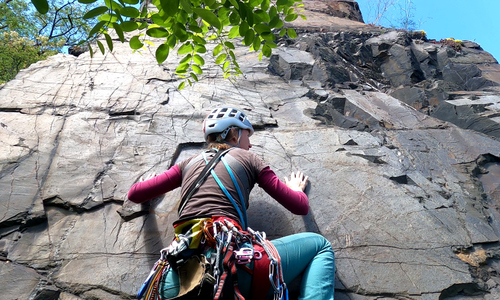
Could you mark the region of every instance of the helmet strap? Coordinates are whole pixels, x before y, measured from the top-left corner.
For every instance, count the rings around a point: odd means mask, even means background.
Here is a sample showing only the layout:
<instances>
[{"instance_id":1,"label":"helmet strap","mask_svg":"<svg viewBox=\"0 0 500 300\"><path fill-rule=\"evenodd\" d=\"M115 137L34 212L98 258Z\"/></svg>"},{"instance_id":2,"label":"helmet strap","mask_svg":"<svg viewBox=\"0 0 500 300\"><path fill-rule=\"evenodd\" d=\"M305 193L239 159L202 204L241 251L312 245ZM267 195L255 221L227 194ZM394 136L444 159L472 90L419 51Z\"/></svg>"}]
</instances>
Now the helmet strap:
<instances>
[{"instance_id":1,"label":"helmet strap","mask_svg":"<svg viewBox=\"0 0 500 300\"><path fill-rule=\"evenodd\" d=\"M242 128L234 127L229 127L226 129L221 133L219 135L216 139L216 142L223 143L227 144L234 147L240 147L241 129ZM229 143L225 140L227 136L227 135L231 129L235 129L233 128L237 128L239 129L238 134L238 141L237 145L233 145Z\"/></svg>"},{"instance_id":2,"label":"helmet strap","mask_svg":"<svg viewBox=\"0 0 500 300\"><path fill-rule=\"evenodd\" d=\"M236 147L240 148L240 144L241 134L241 128L239 128L238 139L238 143Z\"/></svg>"},{"instance_id":3,"label":"helmet strap","mask_svg":"<svg viewBox=\"0 0 500 300\"><path fill-rule=\"evenodd\" d=\"M227 137L227 135L232 128L233 127L229 127L226 129L217 136L216 141L217 142L222 143L224 142L226 137Z\"/></svg>"}]
</instances>

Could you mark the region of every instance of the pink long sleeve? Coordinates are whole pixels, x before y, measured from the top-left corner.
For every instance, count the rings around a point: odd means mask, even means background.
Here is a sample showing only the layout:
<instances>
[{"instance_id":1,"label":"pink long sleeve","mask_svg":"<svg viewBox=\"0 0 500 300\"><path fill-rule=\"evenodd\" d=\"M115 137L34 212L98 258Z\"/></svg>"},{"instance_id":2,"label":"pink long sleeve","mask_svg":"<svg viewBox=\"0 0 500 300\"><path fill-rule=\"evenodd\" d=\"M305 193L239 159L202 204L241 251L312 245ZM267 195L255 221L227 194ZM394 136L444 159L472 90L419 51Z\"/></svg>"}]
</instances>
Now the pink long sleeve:
<instances>
[{"instance_id":1,"label":"pink long sleeve","mask_svg":"<svg viewBox=\"0 0 500 300\"><path fill-rule=\"evenodd\" d=\"M309 210L309 201L307 195L303 192L295 191L291 189L283 183L269 167L265 167L259 174L257 181L260 187L264 189L268 194L276 200L287 209L293 213L299 215L307 215Z\"/></svg>"},{"instance_id":2,"label":"pink long sleeve","mask_svg":"<svg viewBox=\"0 0 500 300\"><path fill-rule=\"evenodd\" d=\"M162 174L148 180L142 182L138 182L132 186L128 193L128 199L136 203L142 203L157 197L170 191L176 188L181 186L182 180L182 174L178 166L175 165Z\"/></svg>"}]
</instances>

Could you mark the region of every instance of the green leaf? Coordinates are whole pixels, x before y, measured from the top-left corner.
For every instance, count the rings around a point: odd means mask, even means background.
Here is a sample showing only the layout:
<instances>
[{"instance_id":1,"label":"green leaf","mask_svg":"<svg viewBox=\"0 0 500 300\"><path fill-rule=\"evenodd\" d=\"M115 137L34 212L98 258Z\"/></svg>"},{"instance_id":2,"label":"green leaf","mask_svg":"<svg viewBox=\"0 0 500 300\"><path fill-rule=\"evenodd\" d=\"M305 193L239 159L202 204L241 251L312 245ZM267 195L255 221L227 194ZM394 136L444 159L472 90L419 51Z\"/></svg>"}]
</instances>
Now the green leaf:
<instances>
[{"instance_id":1,"label":"green leaf","mask_svg":"<svg viewBox=\"0 0 500 300\"><path fill-rule=\"evenodd\" d=\"M230 61L225 61L223 65L223 71L227 71L227 69L228 69L230 65Z\"/></svg>"},{"instance_id":2,"label":"green leaf","mask_svg":"<svg viewBox=\"0 0 500 300\"><path fill-rule=\"evenodd\" d=\"M192 5L190 0L180 0L180 4L183 9L189 14L192 14L193 12Z\"/></svg>"},{"instance_id":3,"label":"green leaf","mask_svg":"<svg viewBox=\"0 0 500 300\"><path fill-rule=\"evenodd\" d=\"M255 24L254 19L254 15L252 11L251 10L247 10L247 12L246 19L249 25L249 26L253 26Z\"/></svg>"},{"instance_id":4,"label":"green leaf","mask_svg":"<svg viewBox=\"0 0 500 300\"><path fill-rule=\"evenodd\" d=\"M104 0L106 6L112 10L119 9L121 9L123 6L122 5L112 0Z\"/></svg>"},{"instance_id":5,"label":"green leaf","mask_svg":"<svg viewBox=\"0 0 500 300\"><path fill-rule=\"evenodd\" d=\"M266 44L265 43L262 47L262 54L266 56L266 57L270 57L272 53L272 49Z\"/></svg>"},{"instance_id":6,"label":"green leaf","mask_svg":"<svg viewBox=\"0 0 500 300\"><path fill-rule=\"evenodd\" d=\"M133 37L132 37L129 42L131 48L135 50L142 48L144 44L139 40L139 36L137 35Z\"/></svg>"},{"instance_id":7,"label":"green leaf","mask_svg":"<svg viewBox=\"0 0 500 300\"><path fill-rule=\"evenodd\" d=\"M261 34L262 38L264 38L264 40L269 41L274 41L276 38L274 34L270 32L266 32Z\"/></svg>"},{"instance_id":8,"label":"green leaf","mask_svg":"<svg viewBox=\"0 0 500 300\"><path fill-rule=\"evenodd\" d=\"M177 52L178 55L182 55L184 54L191 53L194 49L193 45L189 42L187 42L180 47Z\"/></svg>"},{"instance_id":9,"label":"green leaf","mask_svg":"<svg viewBox=\"0 0 500 300\"><path fill-rule=\"evenodd\" d=\"M296 31L292 28L288 28L287 31L288 36L293 39L294 39L298 36L297 35Z\"/></svg>"},{"instance_id":10,"label":"green leaf","mask_svg":"<svg viewBox=\"0 0 500 300\"><path fill-rule=\"evenodd\" d=\"M225 42L224 43L224 44L227 48L232 49L234 50L235 48L234 44L231 42L227 41Z\"/></svg>"},{"instance_id":11,"label":"green leaf","mask_svg":"<svg viewBox=\"0 0 500 300\"><path fill-rule=\"evenodd\" d=\"M270 0L263 0L263 2L261 4L261 9L265 11L268 11L269 9L270 4Z\"/></svg>"},{"instance_id":12,"label":"green leaf","mask_svg":"<svg viewBox=\"0 0 500 300\"><path fill-rule=\"evenodd\" d=\"M201 33L204 31L201 28L196 25L189 24L189 30L191 30L193 32L197 33Z\"/></svg>"},{"instance_id":13,"label":"green leaf","mask_svg":"<svg viewBox=\"0 0 500 300\"><path fill-rule=\"evenodd\" d=\"M87 42L90 53L90 57L93 58L94 51L93 50L89 42L88 44Z\"/></svg>"},{"instance_id":14,"label":"green leaf","mask_svg":"<svg viewBox=\"0 0 500 300\"><path fill-rule=\"evenodd\" d=\"M90 4L95 2L98 0L78 0L79 3L86 4Z\"/></svg>"},{"instance_id":15,"label":"green leaf","mask_svg":"<svg viewBox=\"0 0 500 300\"><path fill-rule=\"evenodd\" d=\"M270 17L265 11L261 10L257 10L254 12L254 16L255 16L262 21L261 22L267 23L270 22Z\"/></svg>"},{"instance_id":16,"label":"green leaf","mask_svg":"<svg viewBox=\"0 0 500 300\"><path fill-rule=\"evenodd\" d=\"M306 16L301 14L300 16L303 20L307 20L307 17Z\"/></svg>"},{"instance_id":17,"label":"green leaf","mask_svg":"<svg viewBox=\"0 0 500 300\"><path fill-rule=\"evenodd\" d=\"M155 54L158 64L162 64L167 58L169 54L169 46L165 43L158 47Z\"/></svg>"},{"instance_id":18,"label":"green leaf","mask_svg":"<svg viewBox=\"0 0 500 300\"><path fill-rule=\"evenodd\" d=\"M160 3L163 10L167 16L175 16L179 9L179 0L160 0Z\"/></svg>"},{"instance_id":19,"label":"green leaf","mask_svg":"<svg viewBox=\"0 0 500 300\"><path fill-rule=\"evenodd\" d=\"M95 34L100 31L103 26L106 22L105 21L101 21L99 22L93 27L91 31L90 31L88 36L91 37Z\"/></svg>"},{"instance_id":20,"label":"green leaf","mask_svg":"<svg viewBox=\"0 0 500 300\"><path fill-rule=\"evenodd\" d=\"M260 34L269 33L271 32L271 30L269 26L264 24L258 24L254 26L255 31Z\"/></svg>"},{"instance_id":21,"label":"green leaf","mask_svg":"<svg viewBox=\"0 0 500 300\"><path fill-rule=\"evenodd\" d=\"M222 44L220 44L216 46L213 51L213 56L215 56L219 55L223 48Z\"/></svg>"},{"instance_id":22,"label":"green leaf","mask_svg":"<svg viewBox=\"0 0 500 300\"><path fill-rule=\"evenodd\" d=\"M173 29L175 35L179 40L181 42L187 41L188 35L184 25L182 23L176 22L178 23L174 24Z\"/></svg>"},{"instance_id":23,"label":"green leaf","mask_svg":"<svg viewBox=\"0 0 500 300\"><path fill-rule=\"evenodd\" d=\"M130 32L138 29L139 27L137 23L138 22L130 21L126 21L122 23L121 22L121 26L124 32Z\"/></svg>"},{"instance_id":24,"label":"green leaf","mask_svg":"<svg viewBox=\"0 0 500 300\"><path fill-rule=\"evenodd\" d=\"M113 23L117 22L119 18L118 17L116 14L104 14L100 16L99 15L98 20L107 22L109 23Z\"/></svg>"},{"instance_id":25,"label":"green leaf","mask_svg":"<svg viewBox=\"0 0 500 300\"><path fill-rule=\"evenodd\" d=\"M123 31L120 24L116 23L115 24L114 22L113 27L115 30L121 42L124 43L125 40L124 37Z\"/></svg>"},{"instance_id":26,"label":"green leaf","mask_svg":"<svg viewBox=\"0 0 500 300\"><path fill-rule=\"evenodd\" d=\"M249 29L245 35L244 40L244 44L248 46L252 44L255 37L255 32L251 29Z\"/></svg>"},{"instance_id":27,"label":"green leaf","mask_svg":"<svg viewBox=\"0 0 500 300\"><path fill-rule=\"evenodd\" d=\"M85 19L89 19L94 18L100 15L101 15L109 10L108 8L104 6L99 6L101 7L97 7L87 12L82 18Z\"/></svg>"},{"instance_id":28,"label":"green leaf","mask_svg":"<svg viewBox=\"0 0 500 300\"><path fill-rule=\"evenodd\" d=\"M146 34L149 36L157 38L167 37L169 36L169 32L164 28L160 27L154 27L156 28L151 28L146 31Z\"/></svg>"},{"instance_id":29,"label":"green leaf","mask_svg":"<svg viewBox=\"0 0 500 300\"><path fill-rule=\"evenodd\" d=\"M194 52L200 53L202 54L207 52L206 47L203 45L196 45L194 50L196 51Z\"/></svg>"},{"instance_id":30,"label":"green leaf","mask_svg":"<svg viewBox=\"0 0 500 300\"><path fill-rule=\"evenodd\" d=\"M218 11L216 15L217 15L220 20L223 20L228 18L230 13L234 11L236 9L232 8L228 8L223 6Z\"/></svg>"},{"instance_id":31,"label":"green leaf","mask_svg":"<svg viewBox=\"0 0 500 300\"><path fill-rule=\"evenodd\" d=\"M181 90L185 88L185 81L184 81L180 83L178 87L178 90Z\"/></svg>"},{"instance_id":32,"label":"green leaf","mask_svg":"<svg viewBox=\"0 0 500 300\"><path fill-rule=\"evenodd\" d=\"M139 0L121 0L121 2L134 5L139 3Z\"/></svg>"},{"instance_id":33,"label":"green leaf","mask_svg":"<svg viewBox=\"0 0 500 300\"><path fill-rule=\"evenodd\" d=\"M120 14L127 17L134 18L138 17L140 14L139 10L134 7L124 7L120 9Z\"/></svg>"},{"instance_id":34,"label":"green leaf","mask_svg":"<svg viewBox=\"0 0 500 300\"><path fill-rule=\"evenodd\" d=\"M197 76L193 73L191 71L190 75L197 83L199 81Z\"/></svg>"},{"instance_id":35,"label":"green leaf","mask_svg":"<svg viewBox=\"0 0 500 300\"><path fill-rule=\"evenodd\" d=\"M246 34L249 28L248 22L244 21L240 24L239 32L240 36L244 37Z\"/></svg>"},{"instance_id":36,"label":"green leaf","mask_svg":"<svg viewBox=\"0 0 500 300\"><path fill-rule=\"evenodd\" d=\"M278 15L277 8L275 6L271 6L269 10L269 15L271 19L277 16Z\"/></svg>"},{"instance_id":37,"label":"green leaf","mask_svg":"<svg viewBox=\"0 0 500 300\"><path fill-rule=\"evenodd\" d=\"M281 20L279 16L277 15L275 16L270 20L269 25L270 28L280 28L284 25L278 26Z\"/></svg>"},{"instance_id":38,"label":"green leaf","mask_svg":"<svg viewBox=\"0 0 500 300\"><path fill-rule=\"evenodd\" d=\"M106 42L111 53L113 50L113 43L111 37L110 38L109 34L105 33L107 34L103 34L105 35Z\"/></svg>"},{"instance_id":39,"label":"green leaf","mask_svg":"<svg viewBox=\"0 0 500 300\"><path fill-rule=\"evenodd\" d=\"M239 5L237 1L235 0L229 0L230 3L237 9L239 9Z\"/></svg>"},{"instance_id":40,"label":"green leaf","mask_svg":"<svg viewBox=\"0 0 500 300\"><path fill-rule=\"evenodd\" d=\"M275 42L267 41L264 43L268 46L273 49L278 47L276 43Z\"/></svg>"},{"instance_id":41,"label":"green leaf","mask_svg":"<svg viewBox=\"0 0 500 300\"><path fill-rule=\"evenodd\" d=\"M233 51L229 51L229 53L232 58L233 64L237 65L236 60L236 59L235 55Z\"/></svg>"},{"instance_id":42,"label":"green leaf","mask_svg":"<svg viewBox=\"0 0 500 300\"><path fill-rule=\"evenodd\" d=\"M203 2L209 7L211 7L215 4L216 0L204 0Z\"/></svg>"},{"instance_id":43,"label":"green leaf","mask_svg":"<svg viewBox=\"0 0 500 300\"><path fill-rule=\"evenodd\" d=\"M234 10L229 17L230 24L233 25L238 25L240 22L240 17L237 11L235 10Z\"/></svg>"},{"instance_id":44,"label":"green leaf","mask_svg":"<svg viewBox=\"0 0 500 300\"><path fill-rule=\"evenodd\" d=\"M160 15L161 14L156 13L151 16L151 22L152 20L154 24L161 26L165 26L165 23L163 19Z\"/></svg>"},{"instance_id":45,"label":"green leaf","mask_svg":"<svg viewBox=\"0 0 500 300\"><path fill-rule=\"evenodd\" d=\"M147 21L145 21L137 25L140 26L136 29L142 30L148 28L149 24L148 25ZM121 24L125 23L127 22L124 22Z\"/></svg>"},{"instance_id":46,"label":"green leaf","mask_svg":"<svg viewBox=\"0 0 500 300\"><path fill-rule=\"evenodd\" d=\"M289 0L279 0L276 2L276 6L292 6L290 5L289 4Z\"/></svg>"},{"instance_id":47,"label":"green leaf","mask_svg":"<svg viewBox=\"0 0 500 300\"><path fill-rule=\"evenodd\" d=\"M100 50L103 55L105 54L105 51L104 46L98 39L97 43Z\"/></svg>"},{"instance_id":48,"label":"green leaf","mask_svg":"<svg viewBox=\"0 0 500 300\"><path fill-rule=\"evenodd\" d=\"M279 35L281 37L283 37L286 33L287 32L286 28L284 28L280 30Z\"/></svg>"},{"instance_id":49,"label":"green leaf","mask_svg":"<svg viewBox=\"0 0 500 300\"><path fill-rule=\"evenodd\" d=\"M188 22L188 15L185 11L181 10L180 10L175 17L176 17L177 22L188 25L187 24Z\"/></svg>"},{"instance_id":50,"label":"green leaf","mask_svg":"<svg viewBox=\"0 0 500 300\"><path fill-rule=\"evenodd\" d=\"M250 6L255 7L259 6L261 4L263 0L250 0L249 2Z\"/></svg>"},{"instance_id":51,"label":"green leaf","mask_svg":"<svg viewBox=\"0 0 500 300\"><path fill-rule=\"evenodd\" d=\"M297 19L298 15L296 14L289 14L291 15L287 15L285 18L285 21L290 22L291 22Z\"/></svg>"},{"instance_id":52,"label":"green leaf","mask_svg":"<svg viewBox=\"0 0 500 300\"><path fill-rule=\"evenodd\" d=\"M49 6L47 0L32 0L32 2L35 7L40 14L45 14L48 12L49 8ZM3 1L2 4L9 3Z\"/></svg>"},{"instance_id":53,"label":"green leaf","mask_svg":"<svg viewBox=\"0 0 500 300\"><path fill-rule=\"evenodd\" d=\"M201 37L197 36L198 35L193 35L193 37L192 38L195 43L195 44L200 45L204 45L206 44L206 40Z\"/></svg>"},{"instance_id":54,"label":"green leaf","mask_svg":"<svg viewBox=\"0 0 500 300\"><path fill-rule=\"evenodd\" d=\"M194 12L199 16L205 21L211 25L218 29L221 29L221 24L219 19L212 11L204 9L198 8L193 8Z\"/></svg>"},{"instance_id":55,"label":"green leaf","mask_svg":"<svg viewBox=\"0 0 500 300\"><path fill-rule=\"evenodd\" d=\"M180 64L176 69L175 73L177 74L181 74L186 73L188 68L189 68L189 64L185 63L184 64Z\"/></svg>"},{"instance_id":56,"label":"green leaf","mask_svg":"<svg viewBox=\"0 0 500 300\"><path fill-rule=\"evenodd\" d=\"M225 53L224 53L220 55L216 58L215 62L216 64L220 64L227 58L227 54Z\"/></svg>"},{"instance_id":57,"label":"green leaf","mask_svg":"<svg viewBox=\"0 0 500 300\"><path fill-rule=\"evenodd\" d=\"M177 43L177 39L175 35L169 35L167 39L167 43L170 48L174 48Z\"/></svg>"},{"instance_id":58,"label":"green leaf","mask_svg":"<svg viewBox=\"0 0 500 300\"><path fill-rule=\"evenodd\" d=\"M192 55L191 54L187 54L179 63L179 65L183 65L185 64L192 59Z\"/></svg>"},{"instance_id":59,"label":"green leaf","mask_svg":"<svg viewBox=\"0 0 500 300\"><path fill-rule=\"evenodd\" d=\"M232 27L228 34L228 38L231 39L235 38L235 37L239 36L239 26L237 25Z\"/></svg>"},{"instance_id":60,"label":"green leaf","mask_svg":"<svg viewBox=\"0 0 500 300\"><path fill-rule=\"evenodd\" d=\"M204 59L199 55L197 54L196 53L193 57L193 61L197 64L201 66L203 66L205 63Z\"/></svg>"},{"instance_id":61,"label":"green leaf","mask_svg":"<svg viewBox=\"0 0 500 300\"><path fill-rule=\"evenodd\" d=\"M200 67L197 65L193 64L192 66L191 64L191 68L195 73L200 74L204 73L203 72L201 68L202 67Z\"/></svg>"},{"instance_id":62,"label":"green leaf","mask_svg":"<svg viewBox=\"0 0 500 300\"><path fill-rule=\"evenodd\" d=\"M253 47L254 51L258 51L260 49L261 45L261 41L260 37L256 37L253 42Z\"/></svg>"}]
</instances>

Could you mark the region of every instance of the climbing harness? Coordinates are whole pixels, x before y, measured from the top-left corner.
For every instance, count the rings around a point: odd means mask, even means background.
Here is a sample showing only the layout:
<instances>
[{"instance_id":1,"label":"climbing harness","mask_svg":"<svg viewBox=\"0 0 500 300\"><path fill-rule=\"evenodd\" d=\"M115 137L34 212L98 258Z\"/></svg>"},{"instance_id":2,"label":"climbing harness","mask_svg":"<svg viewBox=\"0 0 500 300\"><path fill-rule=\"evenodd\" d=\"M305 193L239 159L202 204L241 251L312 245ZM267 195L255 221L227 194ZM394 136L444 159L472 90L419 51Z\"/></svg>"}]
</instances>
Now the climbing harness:
<instances>
[{"instance_id":1,"label":"climbing harness","mask_svg":"<svg viewBox=\"0 0 500 300\"><path fill-rule=\"evenodd\" d=\"M263 260L268 266L268 289L264 283L257 287L265 293L259 297L253 296L257 299L263 298L271 286L273 290L274 300L288 300L288 294L287 288L283 278L280 257L275 247L269 240L265 239L265 234L255 231L250 228L246 231L241 230L232 220L225 218L218 220L204 219L203 237L200 243L201 248L195 253L185 258L182 254L190 248L184 241L191 240L182 234L177 235L176 239L167 247L160 251L160 258L155 264L149 275L137 295L138 299L144 298L146 300L162 299L160 282L163 275L168 271L175 270L180 273L185 272L195 273L195 275L190 274L183 276L190 279L184 281L180 274L181 291L177 297L167 299L190 299L195 296L202 300L211 298L215 300L227 299L227 292L234 293L234 299L245 300L239 289L237 272L239 267L252 275L252 263ZM252 292L256 294L255 284L252 284ZM232 289L227 283L232 282ZM259 246L262 251L254 249ZM258 280L254 276L253 281Z\"/></svg>"},{"instance_id":2,"label":"climbing harness","mask_svg":"<svg viewBox=\"0 0 500 300\"><path fill-rule=\"evenodd\" d=\"M253 298L259 299L265 297L268 290L272 287L274 295L274 300L288 300L288 291L284 281L279 253L271 242L267 240L265 234L255 231L248 227L244 194L237 181L234 170L242 183L249 180L241 180L243 176L247 176L239 163L229 155L225 157L229 150L218 151L209 162L207 152L203 152L197 160L203 159L206 165L194 184L190 187L181 201L179 209L179 215L190 198L204 182L210 173L225 195L231 202L238 214L242 227L232 219L221 217L191 219L174 224L175 232L175 238L169 246L161 250L160 256L137 295L139 299L151 300L162 299L160 288L161 278L169 271L173 270L179 273L180 289L179 295L169 299L210 299L219 300L226 299L230 296L223 294L234 293L234 299L245 300L239 289L237 271L242 269L253 275L252 288ZM215 173L214 168L219 160L224 164L238 193L238 202L232 196ZM256 278L257 270L254 266L265 264L268 269L268 278ZM232 290L229 286L228 282L232 282Z\"/></svg>"}]
</instances>

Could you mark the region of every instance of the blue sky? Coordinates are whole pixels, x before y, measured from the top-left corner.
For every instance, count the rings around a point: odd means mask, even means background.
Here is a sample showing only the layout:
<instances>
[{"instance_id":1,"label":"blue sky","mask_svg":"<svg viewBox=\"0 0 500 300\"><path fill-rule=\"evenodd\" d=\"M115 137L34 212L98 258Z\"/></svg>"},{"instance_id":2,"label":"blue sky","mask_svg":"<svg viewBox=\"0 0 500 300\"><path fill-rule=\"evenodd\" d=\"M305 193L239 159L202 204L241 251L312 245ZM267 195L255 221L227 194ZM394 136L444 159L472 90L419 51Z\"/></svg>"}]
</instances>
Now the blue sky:
<instances>
[{"instance_id":1,"label":"blue sky","mask_svg":"<svg viewBox=\"0 0 500 300\"><path fill-rule=\"evenodd\" d=\"M453 38L459 40L469 40L480 44L483 49L493 55L497 61L500 61L500 0L411 0L413 9L409 10L412 12L412 19L416 24L414 30L424 30L427 34L427 38L438 40L448 38ZM382 26L391 27L391 24L397 25L401 24L400 20L402 15L400 6L410 0L395 0L396 4L391 10L385 13L384 18L378 24ZM370 23L375 19L374 4L378 2L383 2L389 0L357 0L364 18L365 23Z\"/></svg>"}]
</instances>

